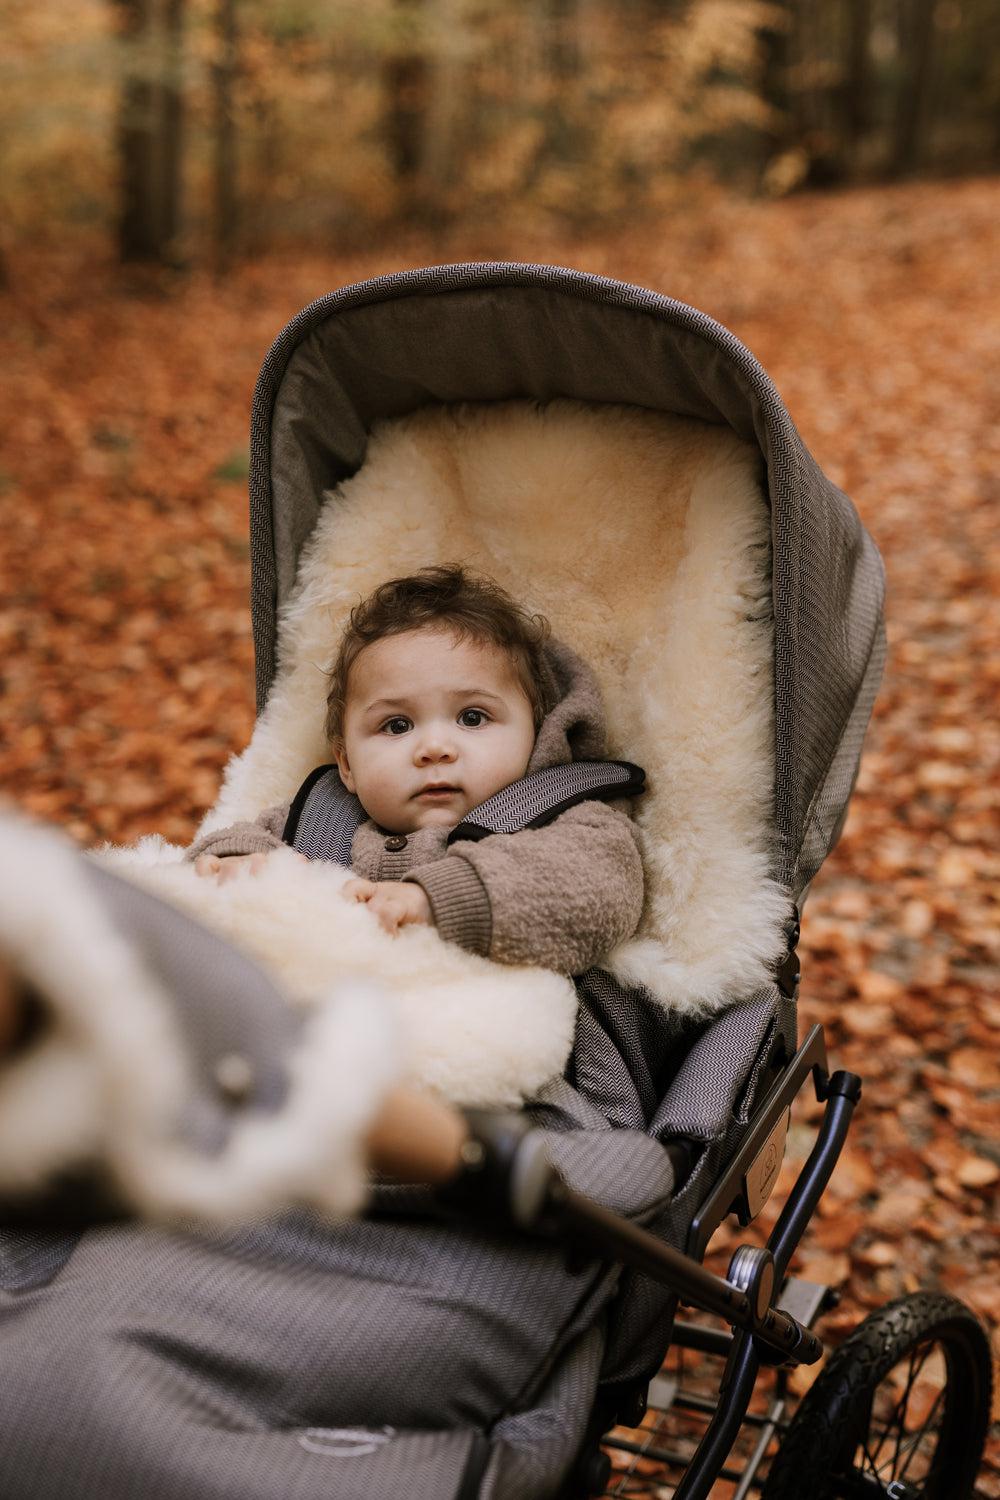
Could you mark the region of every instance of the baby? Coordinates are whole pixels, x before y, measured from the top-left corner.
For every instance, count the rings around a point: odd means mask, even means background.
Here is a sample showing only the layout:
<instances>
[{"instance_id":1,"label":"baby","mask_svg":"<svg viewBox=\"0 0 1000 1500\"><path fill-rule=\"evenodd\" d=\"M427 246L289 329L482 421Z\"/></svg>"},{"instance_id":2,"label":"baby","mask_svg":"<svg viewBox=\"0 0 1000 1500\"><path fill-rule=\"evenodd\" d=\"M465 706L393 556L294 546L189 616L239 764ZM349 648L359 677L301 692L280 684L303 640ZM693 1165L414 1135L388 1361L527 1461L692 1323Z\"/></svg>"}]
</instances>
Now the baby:
<instances>
[{"instance_id":1,"label":"baby","mask_svg":"<svg viewBox=\"0 0 1000 1500\"><path fill-rule=\"evenodd\" d=\"M354 878L343 887L346 898L366 903L390 933L408 924L434 924L442 937L503 963L538 964L569 974L582 973L635 930L642 910L643 879L635 829L624 802L577 801L541 827L449 843L454 826L487 799L533 772L577 760L600 761L606 754L602 705L594 674L567 648L549 640L546 620L528 615L494 582L457 567L435 567L385 583L354 609L330 675L326 729L341 780L366 814L350 844ZM253 871L282 841L289 804L200 839L187 853L199 874L226 880L246 862Z\"/></svg>"}]
</instances>

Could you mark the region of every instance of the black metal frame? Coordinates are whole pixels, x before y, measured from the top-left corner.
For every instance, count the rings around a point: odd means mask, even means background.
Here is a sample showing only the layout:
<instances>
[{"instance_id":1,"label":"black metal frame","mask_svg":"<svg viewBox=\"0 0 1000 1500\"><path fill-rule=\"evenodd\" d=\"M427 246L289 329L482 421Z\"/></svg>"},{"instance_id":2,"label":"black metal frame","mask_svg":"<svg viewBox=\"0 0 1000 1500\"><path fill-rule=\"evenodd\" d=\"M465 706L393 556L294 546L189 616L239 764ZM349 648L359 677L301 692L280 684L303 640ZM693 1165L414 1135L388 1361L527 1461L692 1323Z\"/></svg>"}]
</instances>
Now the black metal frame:
<instances>
[{"instance_id":1,"label":"black metal frame","mask_svg":"<svg viewBox=\"0 0 1000 1500\"><path fill-rule=\"evenodd\" d=\"M781 1071L752 1117L742 1143L702 1203L690 1227L686 1254L568 1187L549 1166L530 1134L509 1136L499 1154L506 1160L500 1175L509 1213L522 1228L567 1241L577 1257L582 1247L602 1259L631 1266L674 1291L682 1302L720 1317L729 1325L730 1332L679 1322L673 1327L672 1344L726 1357L718 1401L707 1428L675 1492L675 1500L707 1500L745 1420L761 1364L786 1368L819 1360L824 1349L810 1328L828 1288L813 1288L818 1295L799 1303L782 1295L788 1264L827 1184L843 1148L862 1085L857 1075L842 1071L829 1075L823 1029L814 1025L793 1060ZM701 1264L712 1234L726 1216L735 1212L744 1226L755 1216L748 1189L748 1173L810 1076L825 1109L811 1153L799 1173L764 1249L741 1246L732 1257L727 1277L716 1276ZM630 1414L604 1406L590 1433L589 1449L614 1422L640 1418L645 1408L644 1394L633 1391ZM751 1462L756 1470L781 1414L774 1412L762 1421L762 1433Z\"/></svg>"}]
</instances>

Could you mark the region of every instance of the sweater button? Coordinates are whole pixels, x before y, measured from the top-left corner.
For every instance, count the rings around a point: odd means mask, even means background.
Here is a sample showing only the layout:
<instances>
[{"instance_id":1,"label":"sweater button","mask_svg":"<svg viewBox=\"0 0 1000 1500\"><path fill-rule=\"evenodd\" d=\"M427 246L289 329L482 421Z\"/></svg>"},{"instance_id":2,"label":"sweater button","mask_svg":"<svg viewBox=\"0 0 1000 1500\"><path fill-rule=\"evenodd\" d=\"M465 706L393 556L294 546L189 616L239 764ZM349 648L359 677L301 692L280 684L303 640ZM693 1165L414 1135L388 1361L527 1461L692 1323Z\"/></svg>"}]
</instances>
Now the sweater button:
<instances>
[{"instance_id":1,"label":"sweater button","mask_svg":"<svg viewBox=\"0 0 1000 1500\"><path fill-rule=\"evenodd\" d=\"M408 841L405 835L393 835L385 840L385 850L392 852L398 852L403 850L407 847Z\"/></svg>"},{"instance_id":2,"label":"sweater button","mask_svg":"<svg viewBox=\"0 0 1000 1500\"><path fill-rule=\"evenodd\" d=\"M242 1054L233 1052L226 1054L217 1060L213 1069L214 1080L223 1098L232 1105L243 1103L251 1094L255 1081L254 1069L249 1059Z\"/></svg>"}]
</instances>

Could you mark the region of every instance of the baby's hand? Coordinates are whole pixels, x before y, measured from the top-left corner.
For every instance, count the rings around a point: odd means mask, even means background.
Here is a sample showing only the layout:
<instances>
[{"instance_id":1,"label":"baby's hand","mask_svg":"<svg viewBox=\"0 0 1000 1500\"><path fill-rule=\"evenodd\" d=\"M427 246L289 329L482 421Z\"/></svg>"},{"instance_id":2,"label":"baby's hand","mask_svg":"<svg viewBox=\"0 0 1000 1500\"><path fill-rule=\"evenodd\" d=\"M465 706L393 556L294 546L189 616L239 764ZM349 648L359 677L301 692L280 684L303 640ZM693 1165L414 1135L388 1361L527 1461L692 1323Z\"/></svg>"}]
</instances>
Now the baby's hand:
<instances>
[{"instance_id":1,"label":"baby's hand","mask_svg":"<svg viewBox=\"0 0 1000 1500\"><path fill-rule=\"evenodd\" d=\"M356 878L347 882L342 888L345 898L368 904L385 930L391 934L396 934L402 926L412 924L434 925L434 919L429 900L423 889L417 883L392 881L375 882Z\"/></svg>"},{"instance_id":2,"label":"baby's hand","mask_svg":"<svg viewBox=\"0 0 1000 1500\"><path fill-rule=\"evenodd\" d=\"M195 863L196 874L203 877L215 878L217 884L222 885L237 877L243 868L248 868L251 874L256 875L263 869L267 856L266 852L260 851L247 855L221 856L206 854L199 856Z\"/></svg>"}]
</instances>

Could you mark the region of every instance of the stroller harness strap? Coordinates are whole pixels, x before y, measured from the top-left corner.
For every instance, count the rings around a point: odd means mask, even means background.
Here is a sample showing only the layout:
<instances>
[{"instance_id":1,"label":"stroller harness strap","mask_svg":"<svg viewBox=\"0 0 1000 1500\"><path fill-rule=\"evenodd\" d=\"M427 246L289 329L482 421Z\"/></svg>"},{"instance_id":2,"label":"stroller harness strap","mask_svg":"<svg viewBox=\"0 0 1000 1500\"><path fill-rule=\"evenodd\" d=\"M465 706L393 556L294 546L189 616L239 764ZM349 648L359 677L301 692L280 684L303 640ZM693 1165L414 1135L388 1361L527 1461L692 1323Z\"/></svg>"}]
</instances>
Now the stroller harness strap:
<instances>
[{"instance_id":1,"label":"stroller harness strap","mask_svg":"<svg viewBox=\"0 0 1000 1500\"><path fill-rule=\"evenodd\" d=\"M583 800L611 800L639 795L645 788L645 772L635 764L622 761L583 761L542 769L516 781L471 810L450 833L447 844L463 839L471 840L543 826ZM353 836L367 816L358 798L344 787L336 765L322 765L311 772L293 799L282 835L284 841L308 858L328 860L350 868Z\"/></svg>"},{"instance_id":2,"label":"stroller harness strap","mask_svg":"<svg viewBox=\"0 0 1000 1500\"><path fill-rule=\"evenodd\" d=\"M471 811L458 823L449 836L448 844L465 839L477 840L499 833L511 833L544 825L578 803L588 799L607 800L638 795L645 789L645 772L631 762L605 761L582 761L546 768L522 778L496 793Z\"/></svg>"}]
</instances>

